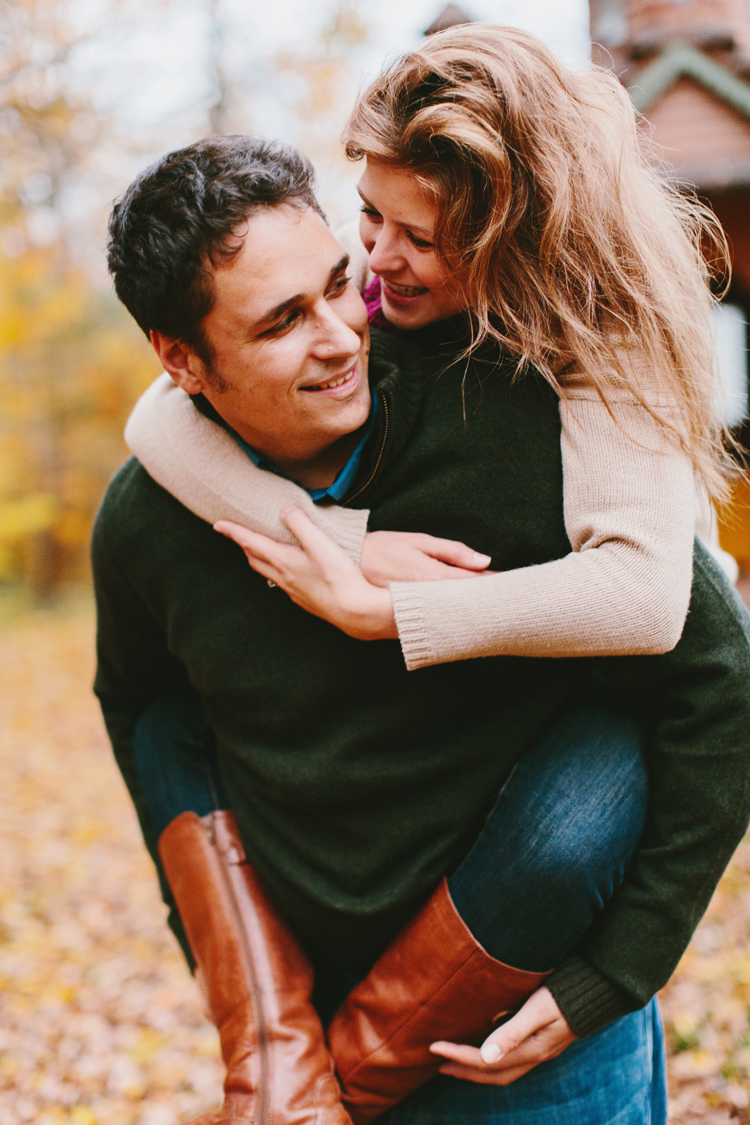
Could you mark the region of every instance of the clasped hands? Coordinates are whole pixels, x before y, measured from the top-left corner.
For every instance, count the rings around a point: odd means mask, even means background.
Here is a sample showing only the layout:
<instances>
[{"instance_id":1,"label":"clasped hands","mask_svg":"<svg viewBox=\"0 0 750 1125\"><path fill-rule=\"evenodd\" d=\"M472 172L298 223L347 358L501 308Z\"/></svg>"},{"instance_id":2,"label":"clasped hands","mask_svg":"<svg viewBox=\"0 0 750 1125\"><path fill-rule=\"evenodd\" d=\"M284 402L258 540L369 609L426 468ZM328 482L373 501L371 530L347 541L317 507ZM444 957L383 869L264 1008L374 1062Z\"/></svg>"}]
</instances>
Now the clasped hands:
<instances>
[{"instance_id":1,"label":"clasped hands","mask_svg":"<svg viewBox=\"0 0 750 1125\"><path fill-rule=\"evenodd\" d=\"M363 640L394 639L398 637L389 581L428 581L449 578L473 578L485 571L491 560L461 543L421 534L383 531L366 534L359 566L297 507L282 510L282 520L298 541L299 546L281 543L229 521L219 521L214 525L216 530L234 540L243 550L251 567L284 590L293 601L305 610L330 622L352 637Z\"/></svg>"}]
</instances>

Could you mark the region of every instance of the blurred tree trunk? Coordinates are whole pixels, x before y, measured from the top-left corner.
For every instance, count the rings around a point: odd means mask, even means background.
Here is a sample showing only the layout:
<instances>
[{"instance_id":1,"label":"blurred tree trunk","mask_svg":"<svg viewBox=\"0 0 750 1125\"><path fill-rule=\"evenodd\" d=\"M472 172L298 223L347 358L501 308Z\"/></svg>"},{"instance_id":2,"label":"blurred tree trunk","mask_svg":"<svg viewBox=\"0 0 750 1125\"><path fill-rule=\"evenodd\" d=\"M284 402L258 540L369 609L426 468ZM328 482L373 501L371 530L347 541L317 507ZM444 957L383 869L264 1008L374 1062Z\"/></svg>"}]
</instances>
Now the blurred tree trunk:
<instances>
[{"instance_id":1,"label":"blurred tree trunk","mask_svg":"<svg viewBox=\"0 0 750 1125\"><path fill-rule=\"evenodd\" d=\"M224 61L226 26L223 17L221 0L208 0L208 14L210 29L209 33L208 60L209 77L213 90L213 99L209 108L209 132L214 135L224 135L227 131L227 124L229 115L230 87Z\"/></svg>"}]
</instances>

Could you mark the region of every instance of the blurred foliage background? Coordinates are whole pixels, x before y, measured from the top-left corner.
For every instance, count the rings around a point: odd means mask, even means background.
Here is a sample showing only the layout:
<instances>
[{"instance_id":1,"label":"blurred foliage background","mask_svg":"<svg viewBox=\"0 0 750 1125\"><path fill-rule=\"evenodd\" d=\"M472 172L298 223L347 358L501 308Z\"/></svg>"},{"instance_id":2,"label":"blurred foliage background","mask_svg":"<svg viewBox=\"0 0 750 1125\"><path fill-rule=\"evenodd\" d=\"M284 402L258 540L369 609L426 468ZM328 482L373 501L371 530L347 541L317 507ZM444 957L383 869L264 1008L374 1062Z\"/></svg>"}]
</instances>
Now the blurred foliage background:
<instances>
[{"instance_id":1,"label":"blurred foliage background","mask_svg":"<svg viewBox=\"0 0 750 1125\"><path fill-rule=\"evenodd\" d=\"M126 123L91 87L91 57L114 51L119 36L131 35L147 20L168 19L171 5L161 0L146 5L135 0L111 0L94 6L53 0L0 0L0 465L0 591L23 591L45 602L87 575L87 548L93 516L108 479L127 453L120 435L130 407L159 369L144 338L116 301L103 274L104 225L109 204L137 170L158 153L210 132L247 131L254 126L248 104L254 91L233 80L223 62L227 33L217 0L211 0L198 12L208 34L202 69L182 111L158 128L141 127L135 140ZM289 91L312 157L342 163L336 140L340 127L342 79L348 50L366 41L366 30L350 4L334 5L318 36L302 54L286 49L271 61L275 79Z\"/></svg>"},{"instance_id":2,"label":"blurred foliage background","mask_svg":"<svg viewBox=\"0 0 750 1125\"><path fill-rule=\"evenodd\" d=\"M81 26L72 7L49 0L1 1L0 6L0 455L0 585L23 588L45 601L87 573L87 546L93 514L110 474L123 458L122 426L133 399L155 374L155 362L106 286L75 248L80 222L72 221L66 198L86 175L93 152L110 123L91 97L82 93L71 57L95 31ZM102 13L107 18L126 15L124 5Z\"/></svg>"}]
</instances>

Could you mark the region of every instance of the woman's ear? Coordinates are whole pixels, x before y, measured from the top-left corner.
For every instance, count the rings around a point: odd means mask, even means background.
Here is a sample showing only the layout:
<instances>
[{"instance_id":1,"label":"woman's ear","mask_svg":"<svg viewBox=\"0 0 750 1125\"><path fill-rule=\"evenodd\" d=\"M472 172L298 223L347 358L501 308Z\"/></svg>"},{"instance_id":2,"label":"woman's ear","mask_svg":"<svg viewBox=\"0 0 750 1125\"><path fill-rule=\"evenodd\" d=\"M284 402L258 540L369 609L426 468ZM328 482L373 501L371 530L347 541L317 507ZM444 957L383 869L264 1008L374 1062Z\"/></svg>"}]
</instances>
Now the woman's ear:
<instances>
[{"instance_id":1,"label":"woman's ear","mask_svg":"<svg viewBox=\"0 0 750 1125\"><path fill-rule=\"evenodd\" d=\"M191 395L202 393L206 381L203 362L182 341L168 337L155 330L150 330L150 340L165 370L179 387Z\"/></svg>"}]
</instances>

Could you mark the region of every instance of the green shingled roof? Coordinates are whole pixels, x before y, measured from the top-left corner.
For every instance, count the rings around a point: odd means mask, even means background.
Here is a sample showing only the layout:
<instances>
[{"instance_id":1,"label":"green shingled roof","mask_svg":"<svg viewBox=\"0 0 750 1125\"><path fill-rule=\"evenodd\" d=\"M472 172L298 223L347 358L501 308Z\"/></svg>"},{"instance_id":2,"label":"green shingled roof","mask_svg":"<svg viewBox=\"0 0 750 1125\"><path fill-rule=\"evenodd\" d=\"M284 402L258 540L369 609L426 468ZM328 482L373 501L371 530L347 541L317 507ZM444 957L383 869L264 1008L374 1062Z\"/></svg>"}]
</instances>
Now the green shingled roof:
<instances>
[{"instance_id":1,"label":"green shingled roof","mask_svg":"<svg viewBox=\"0 0 750 1125\"><path fill-rule=\"evenodd\" d=\"M681 77L686 76L693 78L745 116L750 117L750 84L739 78L726 68L689 45L675 45L668 48L645 68L629 91L635 107L644 114L662 94Z\"/></svg>"}]
</instances>

